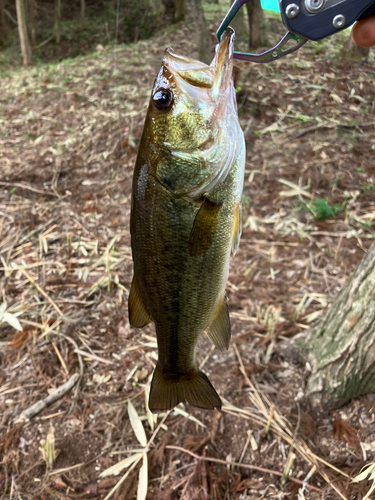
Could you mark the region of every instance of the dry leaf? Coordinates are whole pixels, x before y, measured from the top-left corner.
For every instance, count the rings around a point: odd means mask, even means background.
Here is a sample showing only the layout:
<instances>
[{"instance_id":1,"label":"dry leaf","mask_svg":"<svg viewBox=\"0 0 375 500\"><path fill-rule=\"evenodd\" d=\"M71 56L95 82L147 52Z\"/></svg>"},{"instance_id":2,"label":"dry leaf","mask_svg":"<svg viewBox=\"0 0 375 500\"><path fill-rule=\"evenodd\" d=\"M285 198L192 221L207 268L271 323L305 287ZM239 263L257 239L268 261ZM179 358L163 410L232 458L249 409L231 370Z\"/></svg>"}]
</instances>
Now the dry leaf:
<instances>
[{"instance_id":1,"label":"dry leaf","mask_svg":"<svg viewBox=\"0 0 375 500\"><path fill-rule=\"evenodd\" d=\"M340 104L344 103L343 102L343 101L337 94L331 93L330 96L334 101Z\"/></svg>"},{"instance_id":2,"label":"dry leaf","mask_svg":"<svg viewBox=\"0 0 375 500\"><path fill-rule=\"evenodd\" d=\"M7 301L4 301L0 306L0 321L2 320L5 310L6 312L7 305Z\"/></svg>"},{"instance_id":3,"label":"dry leaf","mask_svg":"<svg viewBox=\"0 0 375 500\"><path fill-rule=\"evenodd\" d=\"M337 413L334 413L335 420L333 424L333 429L332 433L335 439L340 441L346 440L349 446L356 449L356 443L360 442L357 432L350 424L341 420Z\"/></svg>"},{"instance_id":4,"label":"dry leaf","mask_svg":"<svg viewBox=\"0 0 375 500\"><path fill-rule=\"evenodd\" d=\"M131 424L135 434L140 444L144 447L146 447L147 443L147 439L143 425L140 419L136 410L130 400L128 403L128 413L130 421Z\"/></svg>"},{"instance_id":5,"label":"dry leaf","mask_svg":"<svg viewBox=\"0 0 375 500\"><path fill-rule=\"evenodd\" d=\"M139 461L142 457L144 452L140 452L133 455L121 461L105 470L100 473L99 477L102 478L112 475L118 475L123 469L128 467L136 461Z\"/></svg>"},{"instance_id":6,"label":"dry leaf","mask_svg":"<svg viewBox=\"0 0 375 500\"><path fill-rule=\"evenodd\" d=\"M157 421L157 414L154 414L150 411L148 403L149 399L150 387L146 385L145 390L145 404L147 419L151 430L152 432Z\"/></svg>"},{"instance_id":7,"label":"dry leaf","mask_svg":"<svg viewBox=\"0 0 375 500\"><path fill-rule=\"evenodd\" d=\"M148 462L147 453L143 453L143 463L141 468L140 469L139 474L139 478L137 494L137 500L145 500L147 495L148 485Z\"/></svg>"},{"instance_id":8,"label":"dry leaf","mask_svg":"<svg viewBox=\"0 0 375 500\"><path fill-rule=\"evenodd\" d=\"M182 409L178 407L175 407L173 413L176 414L180 415L194 422L200 426L204 428L206 428L206 425L204 424L196 418L188 413Z\"/></svg>"},{"instance_id":9,"label":"dry leaf","mask_svg":"<svg viewBox=\"0 0 375 500\"><path fill-rule=\"evenodd\" d=\"M9 342L8 342L7 346L11 348L18 348L22 346L24 344L35 329L33 328L27 328L14 334L11 341Z\"/></svg>"},{"instance_id":10,"label":"dry leaf","mask_svg":"<svg viewBox=\"0 0 375 500\"><path fill-rule=\"evenodd\" d=\"M352 481L358 483L365 480L373 481L373 482L369 490L365 496L362 500L366 500L369 499L370 495L375 489L375 463L369 463L362 468L360 474L355 477Z\"/></svg>"},{"instance_id":11,"label":"dry leaf","mask_svg":"<svg viewBox=\"0 0 375 500\"><path fill-rule=\"evenodd\" d=\"M22 331L22 327L19 321L16 316L10 313L6 312L4 312L2 317L2 321L7 323L14 328L19 331Z\"/></svg>"}]
</instances>

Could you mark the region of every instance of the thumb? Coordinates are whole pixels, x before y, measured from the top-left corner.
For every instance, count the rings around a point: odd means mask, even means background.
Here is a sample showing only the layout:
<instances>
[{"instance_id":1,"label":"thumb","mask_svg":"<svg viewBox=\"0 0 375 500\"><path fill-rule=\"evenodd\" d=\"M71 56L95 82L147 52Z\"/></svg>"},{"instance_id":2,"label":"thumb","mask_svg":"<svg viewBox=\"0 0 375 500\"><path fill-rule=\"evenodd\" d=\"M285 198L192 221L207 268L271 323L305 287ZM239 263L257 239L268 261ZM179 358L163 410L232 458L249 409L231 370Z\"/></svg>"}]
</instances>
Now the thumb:
<instances>
[{"instance_id":1,"label":"thumb","mask_svg":"<svg viewBox=\"0 0 375 500\"><path fill-rule=\"evenodd\" d=\"M365 19L358 22L353 26L352 33L352 37L355 43L361 47L367 48L371 47L375 45L375 15Z\"/></svg>"}]
</instances>

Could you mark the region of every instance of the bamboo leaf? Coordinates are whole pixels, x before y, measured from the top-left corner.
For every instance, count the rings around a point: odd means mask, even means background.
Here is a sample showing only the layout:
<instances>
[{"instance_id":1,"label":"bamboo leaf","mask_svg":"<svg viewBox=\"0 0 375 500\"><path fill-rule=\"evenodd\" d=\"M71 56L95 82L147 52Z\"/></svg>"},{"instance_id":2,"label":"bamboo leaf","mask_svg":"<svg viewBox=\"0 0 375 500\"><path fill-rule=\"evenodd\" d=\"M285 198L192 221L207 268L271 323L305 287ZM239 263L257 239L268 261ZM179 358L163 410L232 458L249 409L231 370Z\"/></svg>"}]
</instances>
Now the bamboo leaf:
<instances>
[{"instance_id":1,"label":"bamboo leaf","mask_svg":"<svg viewBox=\"0 0 375 500\"><path fill-rule=\"evenodd\" d=\"M142 457L144 452L140 452L133 455L121 461L105 470L100 473L99 477L102 478L112 475L117 475L124 469L128 467L138 460L139 461Z\"/></svg>"},{"instance_id":2,"label":"bamboo leaf","mask_svg":"<svg viewBox=\"0 0 375 500\"><path fill-rule=\"evenodd\" d=\"M343 101L337 94L331 93L330 96L336 103L342 104L343 102Z\"/></svg>"},{"instance_id":3,"label":"bamboo leaf","mask_svg":"<svg viewBox=\"0 0 375 500\"><path fill-rule=\"evenodd\" d=\"M144 447L147 445L147 439L144 428L138 414L130 400L128 403L128 411L130 422L134 431L135 434L140 444Z\"/></svg>"},{"instance_id":4,"label":"bamboo leaf","mask_svg":"<svg viewBox=\"0 0 375 500\"><path fill-rule=\"evenodd\" d=\"M303 319L305 321L309 324L311 323L317 319L322 315L324 311L322 310L317 310L319 311L315 311L305 316Z\"/></svg>"},{"instance_id":5,"label":"bamboo leaf","mask_svg":"<svg viewBox=\"0 0 375 500\"><path fill-rule=\"evenodd\" d=\"M45 461L48 467L52 467L59 452L55 448L55 438L53 425L51 423L46 439L41 440L41 445L39 449L42 455L43 460Z\"/></svg>"},{"instance_id":6,"label":"bamboo leaf","mask_svg":"<svg viewBox=\"0 0 375 500\"><path fill-rule=\"evenodd\" d=\"M173 412L174 414L178 414L194 422L200 426L204 428L207 426L193 416L188 413L182 409L177 407L175 407Z\"/></svg>"},{"instance_id":7,"label":"bamboo leaf","mask_svg":"<svg viewBox=\"0 0 375 500\"><path fill-rule=\"evenodd\" d=\"M0 306L0 321L1 321L6 310L7 306L7 302L5 300Z\"/></svg>"},{"instance_id":8,"label":"bamboo leaf","mask_svg":"<svg viewBox=\"0 0 375 500\"><path fill-rule=\"evenodd\" d=\"M137 500L145 500L147 495L148 485L148 462L147 453L143 453L143 463L141 469L140 467L137 495Z\"/></svg>"},{"instance_id":9,"label":"bamboo leaf","mask_svg":"<svg viewBox=\"0 0 375 500\"><path fill-rule=\"evenodd\" d=\"M16 316L10 313L6 312L4 312L2 320L6 322L11 326L17 330L20 331L24 330L23 329L19 321Z\"/></svg>"},{"instance_id":10,"label":"bamboo leaf","mask_svg":"<svg viewBox=\"0 0 375 500\"><path fill-rule=\"evenodd\" d=\"M362 468L360 473L356 477L352 479L352 482L357 482L357 483L367 479L373 481L372 485L367 493L363 498L363 500L366 500L370 498L370 496L375 489L375 463L371 463L366 465Z\"/></svg>"},{"instance_id":11,"label":"bamboo leaf","mask_svg":"<svg viewBox=\"0 0 375 500\"><path fill-rule=\"evenodd\" d=\"M370 474L369 480L375 480L375 463L369 463L371 464L366 464L361 470L360 474L358 474L354 479L353 477L352 482L357 482L357 483L367 479L367 478Z\"/></svg>"},{"instance_id":12,"label":"bamboo leaf","mask_svg":"<svg viewBox=\"0 0 375 500\"><path fill-rule=\"evenodd\" d=\"M150 428L153 433L154 429L154 426L156 422L157 418L157 414L155 415L150 411L148 403L150 390L149 386L146 386L145 389L145 405L147 418Z\"/></svg>"}]
</instances>

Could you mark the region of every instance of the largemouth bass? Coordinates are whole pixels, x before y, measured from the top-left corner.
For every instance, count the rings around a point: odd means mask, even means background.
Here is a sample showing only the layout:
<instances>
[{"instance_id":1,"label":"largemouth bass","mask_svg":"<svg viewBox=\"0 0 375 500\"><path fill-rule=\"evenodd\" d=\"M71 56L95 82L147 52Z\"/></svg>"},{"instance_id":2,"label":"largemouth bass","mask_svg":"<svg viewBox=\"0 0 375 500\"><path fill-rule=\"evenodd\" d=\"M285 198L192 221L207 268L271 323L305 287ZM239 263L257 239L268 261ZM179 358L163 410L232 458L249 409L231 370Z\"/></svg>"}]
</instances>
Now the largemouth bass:
<instances>
[{"instance_id":1,"label":"largemouth bass","mask_svg":"<svg viewBox=\"0 0 375 500\"><path fill-rule=\"evenodd\" d=\"M132 327L142 327L153 321L155 325L158 347L158 360L151 384L149 406L152 412L170 409L186 399L193 406L208 409L221 408L221 399L204 373L199 370L195 361L196 344L203 330L219 350L228 349L230 337L230 323L224 288L228 277L230 251L234 254L238 247L241 230L241 205L245 158L245 146L243 134L238 121L235 94L232 78L234 33L229 27L216 48L215 57L210 65L175 54L171 48L167 49L153 88L133 177L131 216L131 240L134 265L134 275L129 297L129 320Z\"/></svg>"}]
</instances>

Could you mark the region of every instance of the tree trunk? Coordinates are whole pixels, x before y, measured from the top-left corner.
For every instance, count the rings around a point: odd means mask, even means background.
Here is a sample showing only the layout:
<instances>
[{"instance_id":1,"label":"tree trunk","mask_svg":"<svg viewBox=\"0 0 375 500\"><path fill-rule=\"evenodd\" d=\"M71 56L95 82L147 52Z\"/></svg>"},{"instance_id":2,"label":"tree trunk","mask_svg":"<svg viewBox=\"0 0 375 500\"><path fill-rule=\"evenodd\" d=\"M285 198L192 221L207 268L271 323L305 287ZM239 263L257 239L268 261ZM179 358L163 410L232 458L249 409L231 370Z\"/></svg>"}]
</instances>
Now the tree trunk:
<instances>
[{"instance_id":1,"label":"tree trunk","mask_svg":"<svg viewBox=\"0 0 375 500\"><path fill-rule=\"evenodd\" d=\"M58 45L59 44L61 40L60 26L61 16L61 0L55 0L54 5L54 29L55 41Z\"/></svg>"},{"instance_id":2,"label":"tree trunk","mask_svg":"<svg viewBox=\"0 0 375 500\"><path fill-rule=\"evenodd\" d=\"M252 0L246 4L247 11L248 15L249 29L249 46L250 50L260 47L266 47L268 43L266 35L265 19L263 10L261 4L261 0Z\"/></svg>"},{"instance_id":3,"label":"tree trunk","mask_svg":"<svg viewBox=\"0 0 375 500\"><path fill-rule=\"evenodd\" d=\"M319 324L292 340L292 348L297 348L298 355L308 360L312 368L312 372L308 381L307 392L313 404L321 404L330 408L336 408L342 405L354 397L375 391L375 242L374 242L349 281L337 296Z\"/></svg>"},{"instance_id":4,"label":"tree trunk","mask_svg":"<svg viewBox=\"0 0 375 500\"><path fill-rule=\"evenodd\" d=\"M186 7L185 9L185 0L175 0L174 22L178 22L184 19Z\"/></svg>"},{"instance_id":5,"label":"tree trunk","mask_svg":"<svg viewBox=\"0 0 375 500\"><path fill-rule=\"evenodd\" d=\"M36 40L35 21L35 11L34 0L28 0L28 21L29 33L32 45L33 46L37 45L36 44Z\"/></svg>"},{"instance_id":6,"label":"tree trunk","mask_svg":"<svg viewBox=\"0 0 375 500\"><path fill-rule=\"evenodd\" d=\"M186 11L185 0L162 0L165 10L165 12L171 23L179 22L184 19Z\"/></svg>"},{"instance_id":7,"label":"tree trunk","mask_svg":"<svg viewBox=\"0 0 375 500\"><path fill-rule=\"evenodd\" d=\"M4 44L7 38L7 33L5 17L5 0L0 0L0 45Z\"/></svg>"},{"instance_id":8,"label":"tree trunk","mask_svg":"<svg viewBox=\"0 0 375 500\"><path fill-rule=\"evenodd\" d=\"M26 15L26 9L25 0L16 0L17 19L21 49L23 60L23 66L26 67L31 64L31 48L29 39L28 35Z\"/></svg>"},{"instance_id":9,"label":"tree trunk","mask_svg":"<svg viewBox=\"0 0 375 500\"><path fill-rule=\"evenodd\" d=\"M212 59L214 46L210 39L209 32L204 18L201 0L184 0L185 6L185 16L186 24L189 28L191 39L197 40L198 55L198 59L206 63L210 63Z\"/></svg>"},{"instance_id":10,"label":"tree trunk","mask_svg":"<svg viewBox=\"0 0 375 500\"><path fill-rule=\"evenodd\" d=\"M237 40L245 38L246 35L247 37L247 32L245 22L244 9L242 8L236 13L235 17L232 20L230 24L231 27L235 30L236 38ZM230 5L233 4L234 0L230 0Z\"/></svg>"},{"instance_id":11,"label":"tree trunk","mask_svg":"<svg viewBox=\"0 0 375 500\"><path fill-rule=\"evenodd\" d=\"M86 21L85 20L85 0L80 0L80 5L81 9L80 10L80 14L82 22Z\"/></svg>"}]
</instances>

